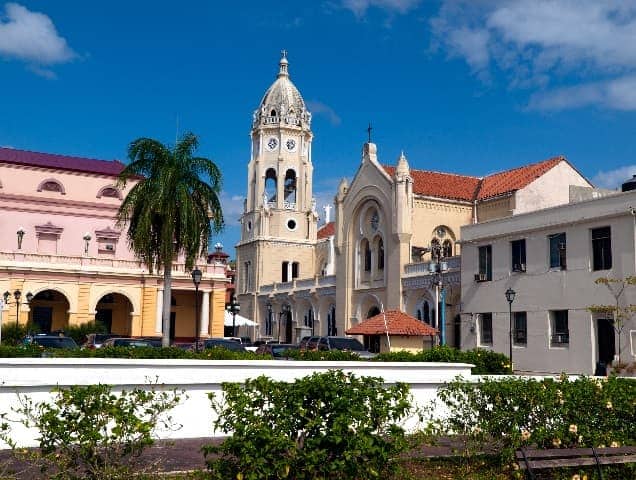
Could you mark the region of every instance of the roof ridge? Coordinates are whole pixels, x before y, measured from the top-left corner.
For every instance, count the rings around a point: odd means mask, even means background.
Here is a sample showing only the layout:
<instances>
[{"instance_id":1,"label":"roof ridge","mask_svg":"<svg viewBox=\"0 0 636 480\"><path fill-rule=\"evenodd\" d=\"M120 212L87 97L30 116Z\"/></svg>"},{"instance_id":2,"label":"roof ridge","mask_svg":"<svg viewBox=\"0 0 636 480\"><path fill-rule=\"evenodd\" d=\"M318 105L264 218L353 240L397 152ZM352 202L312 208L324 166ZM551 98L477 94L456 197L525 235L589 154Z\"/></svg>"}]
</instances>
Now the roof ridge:
<instances>
[{"instance_id":1,"label":"roof ridge","mask_svg":"<svg viewBox=\"0 0 636 480\"><path fill-rule=\"evenodd\" d=\"M410 168L410 171L414 171L426 173L434 173L444 175L449 175L475 179L479 180L484 177L480 177L471 175L452 172L445 172L434 170L430 170L414 168ZM382 167L387 168L395 169L395 166L387 165L382 165Z\"/></svg>"},{"instance_id":2,"label":"roof ridge","mask_svg":"<svg viewBox=\"0 0 636 480\"><path fill-rule=\"evenodd\" d=\"M557 156L551 157L540 161L522 165L520 166L502 170L492 173L480 178L482 179L486 179L496 175L512 172L523 169L528 168L534 167L542 164L557 160L561 161L563 160L567 160L564 155L559 155Z\"/></svg>"},{"instance_id":3,"label":"roof ridge","mask_svg":"<svg viewBox=\"0 0 636 480\"><path fill-rule=\"evenodd\" d=\"M22 149L10 147L0 147L0 151L4 150L8 150L33 154L40 155L69 158L101 162L113 163L114 162L122 164L120 165L126 165L118 159L108 160L90 157L74 155L63 154L57 153L44 152L32 150ZM0 162L4 159L0 158Z\"/></svg>"}]
</instances>

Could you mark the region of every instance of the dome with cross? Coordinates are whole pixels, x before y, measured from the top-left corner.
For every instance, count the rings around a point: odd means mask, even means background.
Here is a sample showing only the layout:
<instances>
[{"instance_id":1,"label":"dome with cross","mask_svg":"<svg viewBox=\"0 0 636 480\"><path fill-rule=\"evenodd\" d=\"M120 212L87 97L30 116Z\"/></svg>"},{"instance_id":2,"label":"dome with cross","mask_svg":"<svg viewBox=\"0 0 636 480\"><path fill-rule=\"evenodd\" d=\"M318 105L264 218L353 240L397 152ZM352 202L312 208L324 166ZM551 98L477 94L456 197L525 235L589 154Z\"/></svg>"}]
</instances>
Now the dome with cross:
<instances>
[{"instance_id":1,"label":"dome with cross","mask_svg":"<svg viewBox=\"0 0 636 480\"><path fill-rule=\"evenodd\" d=\"M279 65L279 72L277 78L266 92L261 101L259 107L254 113L253 126L285 126L310 128L311 116L299 91L289 78L288 67L287 52L283 49Z\"/></svg>"}]
</instances>

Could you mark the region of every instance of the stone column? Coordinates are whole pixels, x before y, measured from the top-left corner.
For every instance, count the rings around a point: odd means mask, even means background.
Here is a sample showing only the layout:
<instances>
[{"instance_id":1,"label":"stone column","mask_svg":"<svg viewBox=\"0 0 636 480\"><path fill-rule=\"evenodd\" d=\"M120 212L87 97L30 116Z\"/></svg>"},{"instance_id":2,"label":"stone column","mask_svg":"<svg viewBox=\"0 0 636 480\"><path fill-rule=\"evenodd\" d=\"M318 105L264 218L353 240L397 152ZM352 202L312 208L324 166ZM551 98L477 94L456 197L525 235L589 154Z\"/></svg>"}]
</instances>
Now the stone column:
<instances>
[{"instance_id":1,"label":"stone column","mask_svg":"<svg viewBox=\"0 0 636 480\"><path fill-rule=\"evenodd\" d=\"M157 291L156 309L155 330L156 334L162 334L162 330L163 300L163 288L158 288Z\"/></svg>"},{"instance_id":2,"label":"stone column","mask_svg":"<svg viewBox=\"0 0 636 480\"><path fill-rule=\"evenodd\" d=\"M210 291L202 291L202 295L200 315L200 336L209 336L209 317L210 295Z\"/></svg>"}]
</instances>

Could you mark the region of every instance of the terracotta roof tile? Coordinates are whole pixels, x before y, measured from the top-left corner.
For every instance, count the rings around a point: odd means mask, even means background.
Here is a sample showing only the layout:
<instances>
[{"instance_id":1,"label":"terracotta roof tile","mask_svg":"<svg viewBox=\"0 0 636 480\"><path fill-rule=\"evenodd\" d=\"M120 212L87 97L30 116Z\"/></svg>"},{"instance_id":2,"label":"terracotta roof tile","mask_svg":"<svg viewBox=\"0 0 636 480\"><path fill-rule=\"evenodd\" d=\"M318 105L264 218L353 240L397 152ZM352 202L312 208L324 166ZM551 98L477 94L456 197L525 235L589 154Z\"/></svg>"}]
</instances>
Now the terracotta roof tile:
<instances>
[{"instance_id":1,"label":"terracotta roof tile","mask_svg":"<svg viewBox=\"0 0 636 480\"><path fill-rule=\"evenodd\" d=\"M113 176L117 176L124 169L125 165L117 160L111 161L44 153L33 152L8 148L0 148L0 163L6 163L32 166L65 170L78 171Z\"/></svg>"},{"instance_id":2,"label":"terracotta roof tile","mask_svg":"<svg viewBox=\"0 0 636 480\"><path fill-rule=\"evenodd\" d=\"M566 161L564 157L560 156L540 162L493 174L482 178L457 174L411 169L410 174L413 179L413 190L415 194L420 195L464 201L482 200L514 192L526 186L562 161ZM384 166L385 171L392 177L395 173L395 167L389 166Z\"/></svg>"},{"instance_id":3,"label":"terracotta roof tile","mask_svg":"<svg viewBox=\"0 0 636 480\"><path fill-rule=\"evenodd\" d=\"M347 330L346 335L383 335L387 333L387 329L389 335L417 336L431 336L436 335L438 331L434 328L399 310L390 310L369 318ZM386 329L385 326L385 314L386 316Z\"/></svg>"},{"instance_id":4,"label":"terracotta roof tile","mask_svg":"<svg viewBox=\"0 0 636 480\"><path fill-rule=\"evenodd\" d=\"M335 233L335 222L329 222L324 225L318 230L317 235L317 239L322 239L327 238L334 235Z\"/></svg>"},{"instance_id":5,"label":"terracotta roof tile","mask_svg":"<svg viewBox=\"0 0 636 480\"><path fill-rule=\"evenodd\" d=\"M431 171L411 169L410 174L413 179L413 193L420 195L459 200L472 201L479 183L479 178L469 176ZM385 166L385 169L392 178L395 173L395 167Z\"/></svg>"},{"instance_id":6,"label":"terracotta roof tile","mask_svg":"<svg viewBox=\"0 0 636 480\"><path fill-rule=\"evenodd\" d=\"M484 178L477 198L481 200L513 192L526 186L565 159L563 156L556 157L540 162L513 169L490 175Z\"/></svg>"}]
</instances>

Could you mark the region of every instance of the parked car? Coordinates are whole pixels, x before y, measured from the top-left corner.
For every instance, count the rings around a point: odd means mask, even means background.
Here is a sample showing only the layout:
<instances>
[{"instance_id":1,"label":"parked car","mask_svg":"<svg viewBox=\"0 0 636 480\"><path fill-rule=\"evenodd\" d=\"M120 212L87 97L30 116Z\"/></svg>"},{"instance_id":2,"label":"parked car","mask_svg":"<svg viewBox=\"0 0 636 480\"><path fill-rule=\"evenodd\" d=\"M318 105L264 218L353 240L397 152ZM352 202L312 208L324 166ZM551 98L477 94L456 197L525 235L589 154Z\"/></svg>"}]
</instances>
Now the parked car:
<instances>
[{"instance_id":1,"label":"parked car","mask_svg":"<svg viewBox=\"0 0 636 480\"><path fill-rule=\"evenodd\" d=\"M231 339L221 338L211 338L201 340L200 347L204 349L215 348L224 348L228 350L234 351L245 352L246 350L244 346L240 343L236 341Z\"/></svg>"},{"instance_id":2,"label":"parked car","mask_svg":"<svg viewBox=\"0 0 636 480\"><path fill-rule=\"evenodd\" d=\"M366 359L375 357L377 355L368 351L367 351L362 343L357 339L349 337L327 336L315 336L309 338L306 342L304 350L316 350L321 351L336 350L353 352L361 357Z\"/></svg>"},{"instance_id":3,"label":"parked car","mask_svg":"<svg viewBox=\"0 0 636 480\"><path fill-rule=\"evenodd\" d=\"M57 335L35 335L33 336L29 336L24 339L23 343L27 345L34 344L46 348L73 349L79 348L76 342L70 337L66 337Z\"/></svg>"},{"instance_id":4,"label":"parked car","mask_svg":"<svg viewBox=\"0 0 636 480\"><path fill-rule=\"evenodd\" d=\"M104 341L101 348L110 347L128 347L132 348L147 347L153 347L152 343L149 341L141 339L129 338L111 338Z\"/></svg>"},{"instance_id":5,"label":"parked car","mask_svg":"<svg viewBox=\"0 0 636 480\"><path fill-rule=\"evenodd\" d=\"M162 347L162 339L159 337L141 337L140 340L143 340L150 343L152 345L151 346L159 348ZM172 345L175 346L177 345Z\"/></svg>"},{"instance_id":6,"label":"parked car","mask_svg":"<svg viewBox=\"0 0 636 480\"><path fill-rule=\"evenodd\" d=\"M285 352L289 350L298 350L299 346L295 344L261 344L256 348L255 353L260 355L264 355L268 354L273 356L276 359L285 357Z\"/></svg>"},{"instance_id":7,"label":"parked car","mask_svg":"<svg viewBox=\"0 0 636 480\"><path fill-rule=\"evenodd\" d=\"M83 348L92 349L96 349L101 348L104 341L110 338L120 337L123 335L116 334L92 333L91 334L87 334L81 346Z\"/></svg>"}]
</instances>

